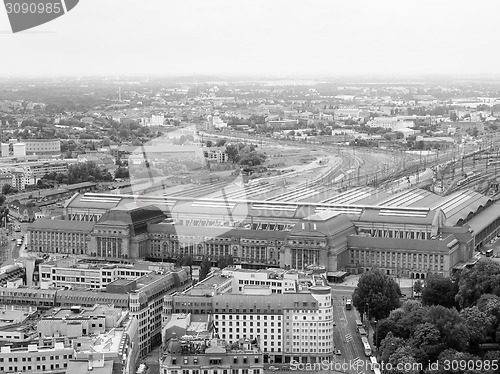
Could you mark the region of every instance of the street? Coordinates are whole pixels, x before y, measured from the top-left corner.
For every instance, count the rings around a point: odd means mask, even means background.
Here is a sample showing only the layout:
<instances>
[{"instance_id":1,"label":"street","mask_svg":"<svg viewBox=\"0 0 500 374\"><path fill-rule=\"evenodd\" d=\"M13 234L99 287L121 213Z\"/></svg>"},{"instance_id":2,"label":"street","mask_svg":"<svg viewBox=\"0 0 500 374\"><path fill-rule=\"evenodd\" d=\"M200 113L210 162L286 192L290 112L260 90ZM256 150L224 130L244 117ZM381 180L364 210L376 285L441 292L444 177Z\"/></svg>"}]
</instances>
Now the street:
<instances>
[{"instance_id":1,"label":"street","mask_svg":"<svg viewBox=\"0 0 500 374\"><path fill-rule=\"evenodd\" d=\"M350 365L354 362L357 367L359 361L370 362L365 354L361 339L357 331L356 321L360 316L354 307L350 310L346 310L345 305L345 300L352 298L352 290L348 289L332 289L332 299L334 320L336 323L334 330L334 340L336 349L340 349L342 355L335 357L338 361L346 363L350 369L346 371L352 374L366 374L372 372L365 369L370 365L359 365L360 370L353 370Z\"/></svg>"}]
</instances>

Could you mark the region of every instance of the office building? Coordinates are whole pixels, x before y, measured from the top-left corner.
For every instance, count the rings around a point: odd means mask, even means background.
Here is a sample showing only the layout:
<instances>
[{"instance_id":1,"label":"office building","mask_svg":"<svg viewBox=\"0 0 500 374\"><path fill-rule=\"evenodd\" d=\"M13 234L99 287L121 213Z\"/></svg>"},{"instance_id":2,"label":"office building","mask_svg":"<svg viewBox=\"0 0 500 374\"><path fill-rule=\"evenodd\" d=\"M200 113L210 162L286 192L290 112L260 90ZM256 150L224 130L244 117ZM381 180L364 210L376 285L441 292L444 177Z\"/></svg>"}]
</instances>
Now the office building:
<instances>
[{"instance_id":1,"label":"office building","mask_svg":"<svg viewBox=\"0 0 500 374\"><path fill-rule=\"evenodd\" d=\"M163 301L165 295L178 289L182 290L189 284L188 274L183 269L163 274L159 272L151 273L133 280L119 279L106 285L105 291L91 290L44 289L30 288L0 288L0 303L7 304L14 304L23 306L35 306L41 309L48 309L54 307L71 307L77 305L84 307L92 307L97 304L107 305L112 304L118 308L127 308L130 312L130 316L136 318L138 325L138 337L137 343L139 356L142 357L149 353L153 348L161 342L161 328Z\"/></svg>"},{"instance_id":2,"label":"office building","mask_svg":"<svg viewBox=\"0 0 500 374\"><path fill-rule=\"evenodd\" d=\"M263 355L255 340L244 339L240 339L233 344L229 344L223 340L215 338L210 339L202 338L198 338L185 340L174 337L168 341L160 359L160 374L167 374L186 373L219 374L263 374Z\"/></svg>"},{"instance_id":3,"label":"office building","mask_svg":"<svg viewBox=\"0 0 500 374\"><path fill-rule=\"evenodd\" d=\"M204 286L205 280L183 292L164 297L164 319L167 323L177 314L212 315L216 335L222 339L234 344L241 338L260 341L258 343L265 356L265 362L282 363L294 360L301 362L318 362L323 359L331 359L333 352L333 313L330 287L325 286L324 276L314 277L314 271L310 271L310 281L295 281L295 285L285 293L271 293L269 285L256 283L254 273L246 271L247 280L240 276L236 279L225 273L211 275ZM240 280L244 284L248 281L254 283L247 286L251 291L246 294L244 290L233 293L231 291L240 285ZM232 281L233 289L225 285ZM219 292L210 292L210 289L219 289ZM295 271L290 271L291 276Z\"/></svg>"}]
</instances>

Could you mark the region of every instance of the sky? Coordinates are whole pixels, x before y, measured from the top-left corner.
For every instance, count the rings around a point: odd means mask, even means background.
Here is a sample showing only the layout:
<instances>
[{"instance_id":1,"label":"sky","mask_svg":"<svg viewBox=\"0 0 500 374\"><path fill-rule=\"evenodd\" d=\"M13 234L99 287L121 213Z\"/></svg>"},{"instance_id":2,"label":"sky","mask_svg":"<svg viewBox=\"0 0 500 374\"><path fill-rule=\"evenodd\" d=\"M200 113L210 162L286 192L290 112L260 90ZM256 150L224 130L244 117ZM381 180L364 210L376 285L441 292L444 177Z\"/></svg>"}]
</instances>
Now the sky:
<instances>
[{"instance_id":1,"label":"sky","mask_svg":"<svg viewBox=\"0 0 500 374\"><path fill-rule=\"evenodd\" d=\"M497 27L500 1L492 0L204 0L80 0L79 4L64 16L36 28L15 34L11 32L6 12L0 3L0 76L78 76L113 75L171 76L202 75L235 76L325 76L463 74L500 75L498 32Z\"/></svg>"}]
</instances>

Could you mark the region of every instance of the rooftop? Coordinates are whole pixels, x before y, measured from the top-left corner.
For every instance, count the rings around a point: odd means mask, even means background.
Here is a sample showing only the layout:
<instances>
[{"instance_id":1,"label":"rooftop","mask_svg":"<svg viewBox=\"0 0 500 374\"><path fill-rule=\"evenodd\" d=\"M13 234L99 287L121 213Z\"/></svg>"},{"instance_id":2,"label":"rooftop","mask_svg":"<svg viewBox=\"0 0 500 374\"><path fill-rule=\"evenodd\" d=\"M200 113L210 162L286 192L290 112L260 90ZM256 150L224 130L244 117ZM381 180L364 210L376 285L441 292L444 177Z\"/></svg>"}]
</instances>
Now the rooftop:
<instances>
[{"instance_id":1,"label":"rooftop","mask_svg":"<svg viewBox=\"0 0 500 374\"><path fill-rule=\"evenodd\" d=\"M58 220L54 219L40 218L37 219L28 226L28 230L56 230L76 232L87 233L91 232L96 222L80 221Z\"/></svg>"}]
</instances>

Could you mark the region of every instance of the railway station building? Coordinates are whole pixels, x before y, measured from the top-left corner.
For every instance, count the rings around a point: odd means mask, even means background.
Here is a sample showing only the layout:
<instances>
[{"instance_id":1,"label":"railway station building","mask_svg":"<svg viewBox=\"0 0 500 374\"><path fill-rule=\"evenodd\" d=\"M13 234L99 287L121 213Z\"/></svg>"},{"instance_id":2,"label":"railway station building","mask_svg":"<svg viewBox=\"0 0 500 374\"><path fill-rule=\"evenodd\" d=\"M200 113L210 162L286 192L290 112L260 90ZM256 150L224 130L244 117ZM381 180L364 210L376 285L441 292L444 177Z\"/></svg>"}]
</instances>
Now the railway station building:
<instances>
[{"instance_id":1,"label":"railway station building","mask_svg":"<svg viewBox=\"0 0 500 374\"><path fill-rule=\"evenodd\" d=\"M64 228L71 231L72 224L76 233L83 228L83 222L94 226L77 236L86 243L76 248L86 248L87 255L106 260L147 258L162 261L174 260L182 256L190 256L197 263L207 256L215 263L221 257L233 257L234 263L251 268L275 267L304 269L311 265L324 265L330 273L342 271L358 274L375 267L391 275L424 278L433 273L449 276L454 271L473 264L477 259L476 255L486 243L500 232L500 209L489 197L469 190L459 191L443 197L422 189L407 190L394 194L364 186L328 197L323 192L316 201L311 194L304 201L266 200L212 199L185 197L143 196L87 193L77 194L66 203L64 210ZM61 242L54 246L40 241L41 232L57 225L54 220L38 220L29 228L28 251L54 252L59 248L74 248L72 235L49 234Z\"/></svg>"}]
</instances>

